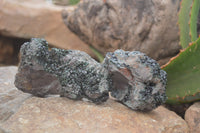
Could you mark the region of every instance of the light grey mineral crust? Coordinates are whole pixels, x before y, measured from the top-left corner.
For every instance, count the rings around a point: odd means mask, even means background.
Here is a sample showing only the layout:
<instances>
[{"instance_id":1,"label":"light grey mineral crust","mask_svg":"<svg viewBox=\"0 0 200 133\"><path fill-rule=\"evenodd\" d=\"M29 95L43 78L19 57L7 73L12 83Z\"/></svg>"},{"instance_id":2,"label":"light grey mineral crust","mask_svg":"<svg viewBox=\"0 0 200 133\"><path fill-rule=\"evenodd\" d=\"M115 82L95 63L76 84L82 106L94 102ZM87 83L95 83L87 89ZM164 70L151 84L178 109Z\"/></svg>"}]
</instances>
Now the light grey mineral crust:
<instances>
[{"instance_id":1,"label":"light grey mineral crust","mask_svg":"<svg viewBox=\"0 0 200 133\"><path fill-rule=\"evenodd\" d=\"M25 92L30 93L34 95L43 97L49 94L59 94L62 96L67 97L73 99L79 99L86 98L96 103L100 103L106 101L108 98L108 90L110 82L107 80L108 76L108 71L104 67L89 56L85 53L77 50L65 50L61 49L53 48L49 51L47 42L43 39L34 38L29 42L23 44L20 51L21 60L19 66L18 72L15 78L15 86L19 89Z\"/></svg>"},{"instance_id":2,"label":"light grey mineral crust","mask_svg":"<svg viewBox=\"0 0 200 133\"><path fill-rule=\"evenodd\" d=\"M165 92L166 82L167 81L166 76L166 72L160 69L160 68L157 62L144 54L140 52L136 51L130 52L121 50L117 50L113 53L107 53L103 63L105 68L109 71L109 74L112 80L112 87L110 88L111 94L114 98L130 108L134 110L145 111L150 111L154 109L166 101L166 96Z\"/></svg>"}]
</instances>

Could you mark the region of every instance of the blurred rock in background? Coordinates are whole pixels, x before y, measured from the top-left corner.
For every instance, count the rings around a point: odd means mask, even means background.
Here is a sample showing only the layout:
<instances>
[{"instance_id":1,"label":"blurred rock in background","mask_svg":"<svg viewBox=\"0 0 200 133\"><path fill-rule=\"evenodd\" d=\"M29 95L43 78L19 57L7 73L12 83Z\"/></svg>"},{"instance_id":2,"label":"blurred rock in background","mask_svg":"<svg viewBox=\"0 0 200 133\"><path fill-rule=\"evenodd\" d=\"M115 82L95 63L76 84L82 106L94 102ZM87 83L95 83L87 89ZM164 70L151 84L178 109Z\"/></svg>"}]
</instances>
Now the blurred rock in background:
<instances>
[{"instance_id":1,"label":"blurred rock in background","mask_svg":"<svg viewBox=\"0 0 200 133\"><path fill-rule=\"evenodd\" d=\"M66 27L63 21L61 14L62 10L64 9L70 12L74 7L70 6L65 7L63 6L57 6L53 4L46 2L46 0L10 0L0 0L0 33L1 37L8 37L12 40L11 38L16 38L29 39L35 37L45 38L49 43L51 45L55 47L66 49L75 49L80 50L86 52L91 55L93 55L93 54L88 45L87 45L83 42ZM12 48L8 48L7 52L9 57L13 49ZM1 54L2 53L4 51L0 50ZM6 47L10 47L10 45L8 46L3 46ZM8 57L3 57L6 58Z\"/></svg>"},{"instance_id":2,"label":"blurred rock in background","mask_svg":"<svg viewBox=\"0 0 200 133\"><path fill-rule=\"evenodd\" d=\"M200 131L200 102L197 102L195 103L191 106L187 110L185 114L185 121L187 122L190 129L190 133L199 133Z\"/></svg>"},{"instance_id":3,"label":"blurred rock in background","mask_svg":"<svg viewBox=\"0 0 200 133\"><path fill-rule=\"evenodd\" d=\"M79 5L73 12L63 11L63 18L65 22L69 29L79 36L82 40L88 44L93 46L102 53L104 54L109 51L113 51L117 49L121 49L130 51L137 50L146 53L147 55L163 64L169 60L170 58L178 53L180 48L179 42L178 27L177 25L178 17L177 15L180 7L180 0L163 0L165 1L155 0L150 1L142 0L117 0L119 1L107 0L105 2L102 0L83 0Z\"/></svg>"}]
</instances>

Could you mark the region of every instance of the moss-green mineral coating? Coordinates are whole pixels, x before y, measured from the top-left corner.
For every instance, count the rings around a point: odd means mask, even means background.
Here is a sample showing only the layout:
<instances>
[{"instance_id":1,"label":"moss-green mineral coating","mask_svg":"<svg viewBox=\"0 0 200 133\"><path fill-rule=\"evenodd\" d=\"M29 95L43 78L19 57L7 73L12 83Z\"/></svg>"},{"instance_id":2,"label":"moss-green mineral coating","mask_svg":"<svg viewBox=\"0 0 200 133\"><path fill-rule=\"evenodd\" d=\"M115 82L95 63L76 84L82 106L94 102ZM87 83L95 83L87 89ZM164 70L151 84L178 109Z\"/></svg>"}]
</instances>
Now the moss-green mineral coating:
<instances>
[{"instance_id":1,"label":"moss-green mineral coating","mask_svg":"<svg viewBox=\"0 0 200 133\"><path fill-rule=\"evenodd\" d=\"M167 79L166 78L166 72L160 69L160 68L157 62L144 54L140 52L136 51L131 52L127 51L119 50L117 50L113 53L107 53L103 63L105 68L109 71L109 74L112 80L112 85L110 89L111 93L111 97L112 96L125 105L134 110L149 111L156 108L157 107L166 101L165 88Z\"/></svg>"},{"instance_id":2,"label":"moss-green mineral coating","mask_svg":"<svg viewBox=\"0 0 200 133\"><path fill-rule=\"evenodd\" d=\"M22 45L20 53L21 57L18 74L16 76L15 84L17 88L25 92L31 93L38 96L44 96L48 94L59 94L66 97L73 99L79 99L86 98L96 103L100 103L108 99L108 90L109 86L108 73L106 69L100 64L93 59L85 53L77 50L65 50L54 48L48 51L48 45L46 41L42 39L35 39L37 38L31 40L31 42L26 43ZM47 79L51 78L51 84L47 84L42 86L36 86L33 80L40 79L37 83L42 82L46 82L46 78ZM51 86L54 81L53 87Z\"/></svg>"},{"instance_id":3,"label":"moss-green mineral coating","mask_svg":"<svg viewBox=\"0 0 200 133\"><path fill-rule=\"evenodd\" d=\"M111 95L128 107L135 110L150 111L163 103L166 99L165 91L166 81L166 72L160 69L158 63L144 54L137 51L130 52L121 50L117 50L113 53L108 53L105 58L103 64L97 62L85 53L77 50L65 50L54 48L49 50L47 42L45 40L36 38L22 45L20 52L21 59L18 71L15 80L15 86L19 89L23 91L34 95L43 97L49 94L56 94L73 99L79 99L86 98L96 103L100 103L105 101L109 98L108 91L111 91Z\"/></svg>"}]
</instances>

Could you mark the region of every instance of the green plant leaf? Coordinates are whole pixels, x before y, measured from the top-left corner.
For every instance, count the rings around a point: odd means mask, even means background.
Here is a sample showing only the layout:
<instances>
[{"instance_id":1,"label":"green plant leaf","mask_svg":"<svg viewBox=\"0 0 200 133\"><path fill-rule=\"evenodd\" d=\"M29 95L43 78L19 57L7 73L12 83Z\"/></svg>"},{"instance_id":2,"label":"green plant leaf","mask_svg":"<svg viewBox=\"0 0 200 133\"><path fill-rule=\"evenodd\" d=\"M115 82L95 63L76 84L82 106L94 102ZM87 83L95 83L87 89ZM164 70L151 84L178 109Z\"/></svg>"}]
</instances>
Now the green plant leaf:
<instances>
[{"instance_id":1,"label":"green plant leaf","mask_svg":"<svg viewBox=\"0 0 200 133\"><path fill-rule=\"evenodd\" d=\"M167 77L168 81L167 83L166 94L168 97L167 103L171 104L186 103L194 101L200 100L200 38L197 38L199 39L194 42L187 48L183 51L179 53L180 54L170 60L171 61L162 67L165 72L166 70L168 76Z\"/></svg>"},{"instance_id":2,"label":"green plant leaf","mask_svg":"<svg viewBox=\"0 0 200 133\"><path fill-rule=\"evenodd\" d=\"M75 5L79 3L81 1L79 0L69 0L70 5Z\"/></svg>"},{"instance_id":3,"label":"green plant leaf","mask_svg":"<svg viewBox=\"0 0 200 133\"><path fill-rule=\"evenodd\" d=\"M104 58L103 54L101 54L98 50L91 46L90 47L90 48L94 54L95 54L99 61L99 62L103 62Z\"/></svg>"},{"instance_id":4,"label":"green plant leaf","mask_svg":"<svg viewBox=\"0 0 200 133\"><path fill-rule=\"evenodd\" d=\"M190 20L190 29L191 41L195 41L197 38L198 37L197 32L197 25L198 17L200 6L200 0L193 0L193 2L191 11L190 15L191 13Z\"/></svg>"},{"instance_id":5,"label":"green plant leaf","mask_svg":"<svg viewBox=\"0 0 200 133\"><path fill-rule=\"evenodd\" d=\"M189 28L190 13L190 9L193 2L193 0L182 0L180 8L178 21L180 32L180 43L182 47L182 48L186 48L191 41L191 39L189 34L190 28L189 30L190 26Z\"/></svg>"}]
</instances>

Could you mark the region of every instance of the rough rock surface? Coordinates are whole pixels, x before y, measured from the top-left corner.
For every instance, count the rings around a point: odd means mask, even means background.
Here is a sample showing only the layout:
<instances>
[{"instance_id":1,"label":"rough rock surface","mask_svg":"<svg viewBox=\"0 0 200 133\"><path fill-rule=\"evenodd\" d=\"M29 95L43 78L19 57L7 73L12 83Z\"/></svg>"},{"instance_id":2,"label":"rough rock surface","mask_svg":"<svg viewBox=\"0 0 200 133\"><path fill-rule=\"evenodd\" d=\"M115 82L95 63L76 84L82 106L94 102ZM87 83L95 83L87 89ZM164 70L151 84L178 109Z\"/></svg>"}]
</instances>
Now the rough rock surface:
<instances>
[{"instance_id":1,"label":"rough rock surface","mask_svg":"<svg viewBox=\"0 0 200 133\"><path fill-rule=\"evenodd\" d=\"M1 128L0 126L0 133L8 133L2 129Z\"/></svg>"},{"instance_id":2,"label":"rough rock surface","mask_svg":"<svg viewBox=\"0 0 200 133\"><path fill-rule=\"evenodd\" d=\"M165 90L167 79L167 75L165 71L161 70L158 63L144 54L138 51L134 51L132 52L120 50L116 50L115 52L111 53L112 52L107 53L103 63L105 67L109 72L109 74L112 80L112 87L110 88L111 94L114 98L134 110L150 111L151 110L157 107L166 101L166 97Z\"/></svg>"},{"instance_id":3,"label":"rough rock surface","mask_svg":"<svg viewBox=\"0 0 200 133\"><path fill-rule=\"evenodd\" d=\"M185 120L187 123L189 127L191 133L200 133L200 102L196 102L198 103L195 103L191 106L189 108L186 112L185 115Z\"/></svg>"},{"instance_id":4,"label":"rough rock surface","mask_svg":"<svg viewBox=\"0 0 200 133\"><path fill-rule=\"evenodd\" d=\"M43 39L34 38L29 42L23 44L20 50L20 54L21 58L17 75L16 73L15 85L17 88L25 92L27 92L37 96L44 96L48 94L59 94L66 97L73 99L79 99L86 98L96 103L100 103L108 99L108 90L110 83L108 79L108 73L106 69L103 68L101 64L97 62L84 52L73 50L65 50L61 49L53 48L49 51L47 42Z\"/></svg>"},{"instance_id":5,"label":"rough rock surface","mask_svg":"<svg viewBox=\"0 0 200 133\"><path fill-rule=\"evenodd\" d=\"M75 49L87 52L88 54L93 55L93 54L88 45L87 45L83 42L66 27L63 21L61 14L62 10L64 9L70 12L74 7L66 7L56 6L52 4L48 4L46 1L48 0L0 0L0 34L6 36L14 37L23 38L29 39L35 37L40 37L44 38L52 45L60 48L69 49Z\"/></svg>"},{"instance_id":6,"label":"rough rock surface","mask_svg":"<svg viewBox=\"0 0 200 133\"><path fill-rule=\"evenodd\" d=\"M28 94L26 94L16 89L14 85L14 77L17 71L17 67L13 67L15 66L11 67L0 67L0 123L4 122L5 121L18 110L19 106L28 98L31 96Z\"/></svg>"},{"instance_id":7,"label":"rough rock surface","mask_svg":"<svg viewBox=\"0 0 200 133\"><path fill-rule=\"evenodd\" d=\"M176 133L188 133L188 128L186 122L180 117L174 113L161 106L151 112L147 113L136 112L129 109L115 101L109 100L105 103L100 105L96 105L92 103L80 101L75 101L65 98L38 98L34 97L29 99L21 106L20 110L2 125L3 129L12 133L27 133L31 131L33 133L42 133L46 132L51 133L103 133L107 132L112 133L128 133L132 132L137 133Z\"/></svg>"},{"instance_id":8,"label":"rough rock surface","mask_svg":"<svg viewBox=\"0 0 200 133\"><path fill-rule=\"evenodd\" d=\"M69 29L75 33L84 41L89 44L93 46L104 54L109 51L113 51L117 49L123 49L129 51L137 50L145 53L152 58L158 60L165 59L169 59L169 57L176 55L179 51L180 47L178 43L179 41L177 21L178 20L177 13L178 13L180 0L118 0L106 0L106 2L103 0L84 0L78 7L77 9L70 13L66 11L63 12L63 18L65 22Z\"/></svg>"}]
</instances>

